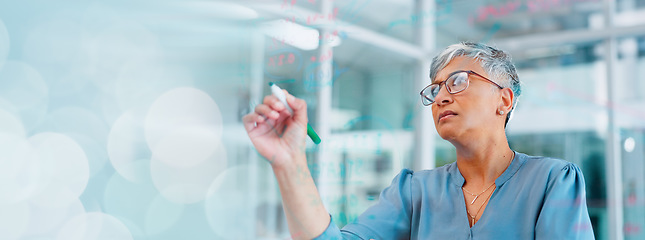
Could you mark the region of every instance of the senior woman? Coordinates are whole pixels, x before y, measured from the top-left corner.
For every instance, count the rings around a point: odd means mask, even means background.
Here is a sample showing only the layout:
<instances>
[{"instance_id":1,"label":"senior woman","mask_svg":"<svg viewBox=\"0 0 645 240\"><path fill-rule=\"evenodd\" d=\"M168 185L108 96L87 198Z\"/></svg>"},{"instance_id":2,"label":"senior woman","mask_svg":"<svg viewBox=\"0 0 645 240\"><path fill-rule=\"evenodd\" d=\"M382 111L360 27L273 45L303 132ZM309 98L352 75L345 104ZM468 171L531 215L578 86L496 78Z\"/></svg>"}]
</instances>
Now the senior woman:
<instances>
[{"instance_id":1,"label":"senior woman","mask_svg":"<svg viewBox=\"0 0 645 240\"><path fill-rule=\"evenodd\" d=\"M421 91L423 105L431 106L435 127L440 136L455 146L457 161L439 168L414 172L404 168L380 195L378 202L341 230L333 222L322 203L306 164L305 147L307 117L305 102L288 94L287 101L293 111L292 116L275 97L269 96L243 119L248 135L259 153L269 160L278 182L291 235L295 239L530 239L594 239L593 232L585 201L585 184L581 170L574 164L559 159L531 156L516 152L509 147L505 133L505 126L520 94L520 83L509 55L502 51L483 44L462 43L449 46L433 59L430 76L432 83Z\"/></svg>"}]
</instances>

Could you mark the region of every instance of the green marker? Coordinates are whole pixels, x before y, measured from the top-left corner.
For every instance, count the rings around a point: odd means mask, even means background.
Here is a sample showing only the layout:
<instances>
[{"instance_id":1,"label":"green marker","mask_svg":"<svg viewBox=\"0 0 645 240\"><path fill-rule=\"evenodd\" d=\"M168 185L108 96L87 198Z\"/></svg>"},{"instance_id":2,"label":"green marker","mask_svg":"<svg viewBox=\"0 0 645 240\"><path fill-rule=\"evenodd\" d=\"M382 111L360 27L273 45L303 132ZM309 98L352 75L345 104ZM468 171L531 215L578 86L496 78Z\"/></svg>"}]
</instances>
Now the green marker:
<instances>
[{"instance_id":1,"label":"green marker","mask_svg":"<svg viewBox=\"0 0 645 240\"><path fill-rule=\"evenodd\" d=\"M269 82L269 86L271 87L272 94L280 100L285 106L288 111L293 115L293 111L289 106L286 100L286 97L283 91L277 85L272 82ZM319 144L321 141L320 137L317 134L309 124L307 122L307 134L312 140L315 144Z\"/></svg>"}]
</instances>

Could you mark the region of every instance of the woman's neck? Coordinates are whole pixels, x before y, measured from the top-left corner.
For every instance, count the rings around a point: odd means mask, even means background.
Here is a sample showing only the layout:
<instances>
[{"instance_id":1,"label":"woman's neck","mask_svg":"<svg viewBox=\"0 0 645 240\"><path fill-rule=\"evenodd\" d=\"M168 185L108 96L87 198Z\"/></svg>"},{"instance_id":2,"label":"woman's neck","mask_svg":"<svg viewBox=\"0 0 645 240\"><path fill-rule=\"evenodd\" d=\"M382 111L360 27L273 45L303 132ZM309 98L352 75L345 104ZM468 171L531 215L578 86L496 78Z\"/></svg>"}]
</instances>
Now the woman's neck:
<instances>
[{"instance_id":1,"label":"woman's neck","mask_svg":"<svg viewBox=\"0 0 645 240\"><path fill-rule=\"evenodd\" d=\"M514 155L508 144L506 136L501 136L458 144L453 143L457 149L457 166L465 181L464 187L468 185L475 189L481 188L489 185L497 179L506 169L510 164Z\"/></svg>"}]
</instances>

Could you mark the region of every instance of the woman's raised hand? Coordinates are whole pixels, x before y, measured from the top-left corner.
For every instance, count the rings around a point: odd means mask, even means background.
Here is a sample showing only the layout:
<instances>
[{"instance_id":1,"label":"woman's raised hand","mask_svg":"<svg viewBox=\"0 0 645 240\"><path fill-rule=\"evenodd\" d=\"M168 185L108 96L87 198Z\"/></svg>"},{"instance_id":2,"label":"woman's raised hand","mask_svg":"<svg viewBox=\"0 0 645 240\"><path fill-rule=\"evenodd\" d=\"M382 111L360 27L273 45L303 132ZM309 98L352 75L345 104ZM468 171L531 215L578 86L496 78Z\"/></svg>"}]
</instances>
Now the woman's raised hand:
<instances>
[{"instance_id":1,"label":"woman's raised hand","mask_svg":"<svg viewBox=\"0 0 645 240\"><path fill-rule=\"evenodd\" d=\"M305 154L307 123L307 109L305 101L294 97L285 90L284 90L287 102L293 111L292 115L280 100L271 94L265 97L263 103L256 106L254 111L244 116L243 121L244 126L253 144L259 153L263 156L271 163L272 167L282 167L288 164L292 164L301 159L305 159Z\"/></svg>"},{"instance_id":2,"label":"woman's raised hand","mask_svg":"<svg viewBox=\"0 0 645 240\"><path fill-rule=\"evenodd\" d=\"M312 239L324 232L330 222L330 216L322 203L316 186L307 166L305 150L307 134L307 109L305 101L298 99L284 91L288 105L293 111L292 115L277 97L270 95L265 97L263 103L255 107L254 111L244 116L243 121L246 130L256 150L271 163L280 191L289 229L293 239Z\"/></svg>"}]
</instances>

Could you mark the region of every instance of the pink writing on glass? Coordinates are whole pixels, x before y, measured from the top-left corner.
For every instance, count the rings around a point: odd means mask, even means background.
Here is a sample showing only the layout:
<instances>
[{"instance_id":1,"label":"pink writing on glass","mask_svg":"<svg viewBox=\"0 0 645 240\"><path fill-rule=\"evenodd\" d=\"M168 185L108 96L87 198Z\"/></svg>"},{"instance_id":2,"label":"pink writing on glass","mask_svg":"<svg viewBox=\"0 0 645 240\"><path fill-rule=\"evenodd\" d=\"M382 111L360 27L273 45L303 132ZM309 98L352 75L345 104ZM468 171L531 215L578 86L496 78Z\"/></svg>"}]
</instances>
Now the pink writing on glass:
<instances>
[{"instance_id":1,"label":"pink writing on glass","mask_svg":"<svg viewBox=\"0 0 645 240\"><path fill-rule=\"evenodd\" d=\"M478 13L476 19L477 22L481 22L485 20L490 16L497 17L497 18L505 16L513 12L514 12L520 7L521 3L520 1L514 1L512 2L508 2L505 4L501 6L496 7L491 5L487 6L481 7L477 10Z\"/></svg>"},{"instance_id":2,"label":"pink writing on glass","mask_svg":"<svg viewBox=\"0 0 645 240\"><path fill-rule=\"evenodd\" d=\"M270 66L281 66L285 64L293 64L295 60L295 55L292 53L288 53L290 54L286 55L286 63L285 62L285 54L281 54L277 56L270 57L267 65Z\"/></svg>"},{"instance_id":3,"label":"pink writing on glass","mask_svg":"<svg viewBox=\"0 0 645 240\"><path fill-rule=\"evenodd\" d=\"M624 223L624 233L627 235L636 235L641 232L641 227L637 224L630 223L626 223L625 225Z\"/></svg>"},{"instance_id":4,"label":"pink writing on glass","mask_svg":"<svg viewBox=\"0 0 645 240\"><path fill-rule=\"evenodd\" d=\"M289 4L289 0L283 0L283 4L282 2L281 7L283 9L287 7L287 6L292 7L294 6L297 1L298 0L291 0ZM308 0L309 3L314 4L316 3L316 0Z\"/></svg>"},{"instance_id":5,"label":"pink writing on glass","mask_svg":"<svg viewBox=\"0 0 645 240\"><path fill-rule=\"evenodd\" d=\"M326 16L323 14L314 14L310 16L307 16L306 24L311 25L311 24L315 24L317 21L321 21L326 20L333 21L337 19L338 12L338 8L337 7L333 9L333 13L331 13Z\"/></svg>"},{"instance_id":6,"label":"pink writing on glass","mask_svg":"<svg viewBox=\"0 0 645 240\"><path fill-rule=\"evenodd\" d=\"M486 5L478 8L474 14L470 18L471 23L474 22L483 22L491 17L500 18L519 11L523 9L527 9L529 13L544 12L573 5L576 2L596 2L600 0L527 0L523 3L522 1L517 0L511 1L496 6L492 5Z\"/></svg>"},{"instance_id":7,"label":"pink writing on glass","mask_svg":"<svg viewBox=\"0 0 645 240\"><path fill-rule=\"evenodd\" d=\"M294 6L297 0L291 0L289 4L289 0L283 0L283 4L282 2L281 7L283 9L287 7L287 6L292 7Z\"/></svg>"},{"instance_id":8,"label":"pink writing on glass","mask_svg":"<svg viewBox=\"0 0 645 240\"><path fill-rule=\"evenodd\" d=\"M331 50L326 53L322 54L321 54L320 58L317 59L315 56L313 56L309 59L313 62L317 62L315 61L321 62L329 60L333 58L333 52Z\"/></svg>"}]
</instances>

